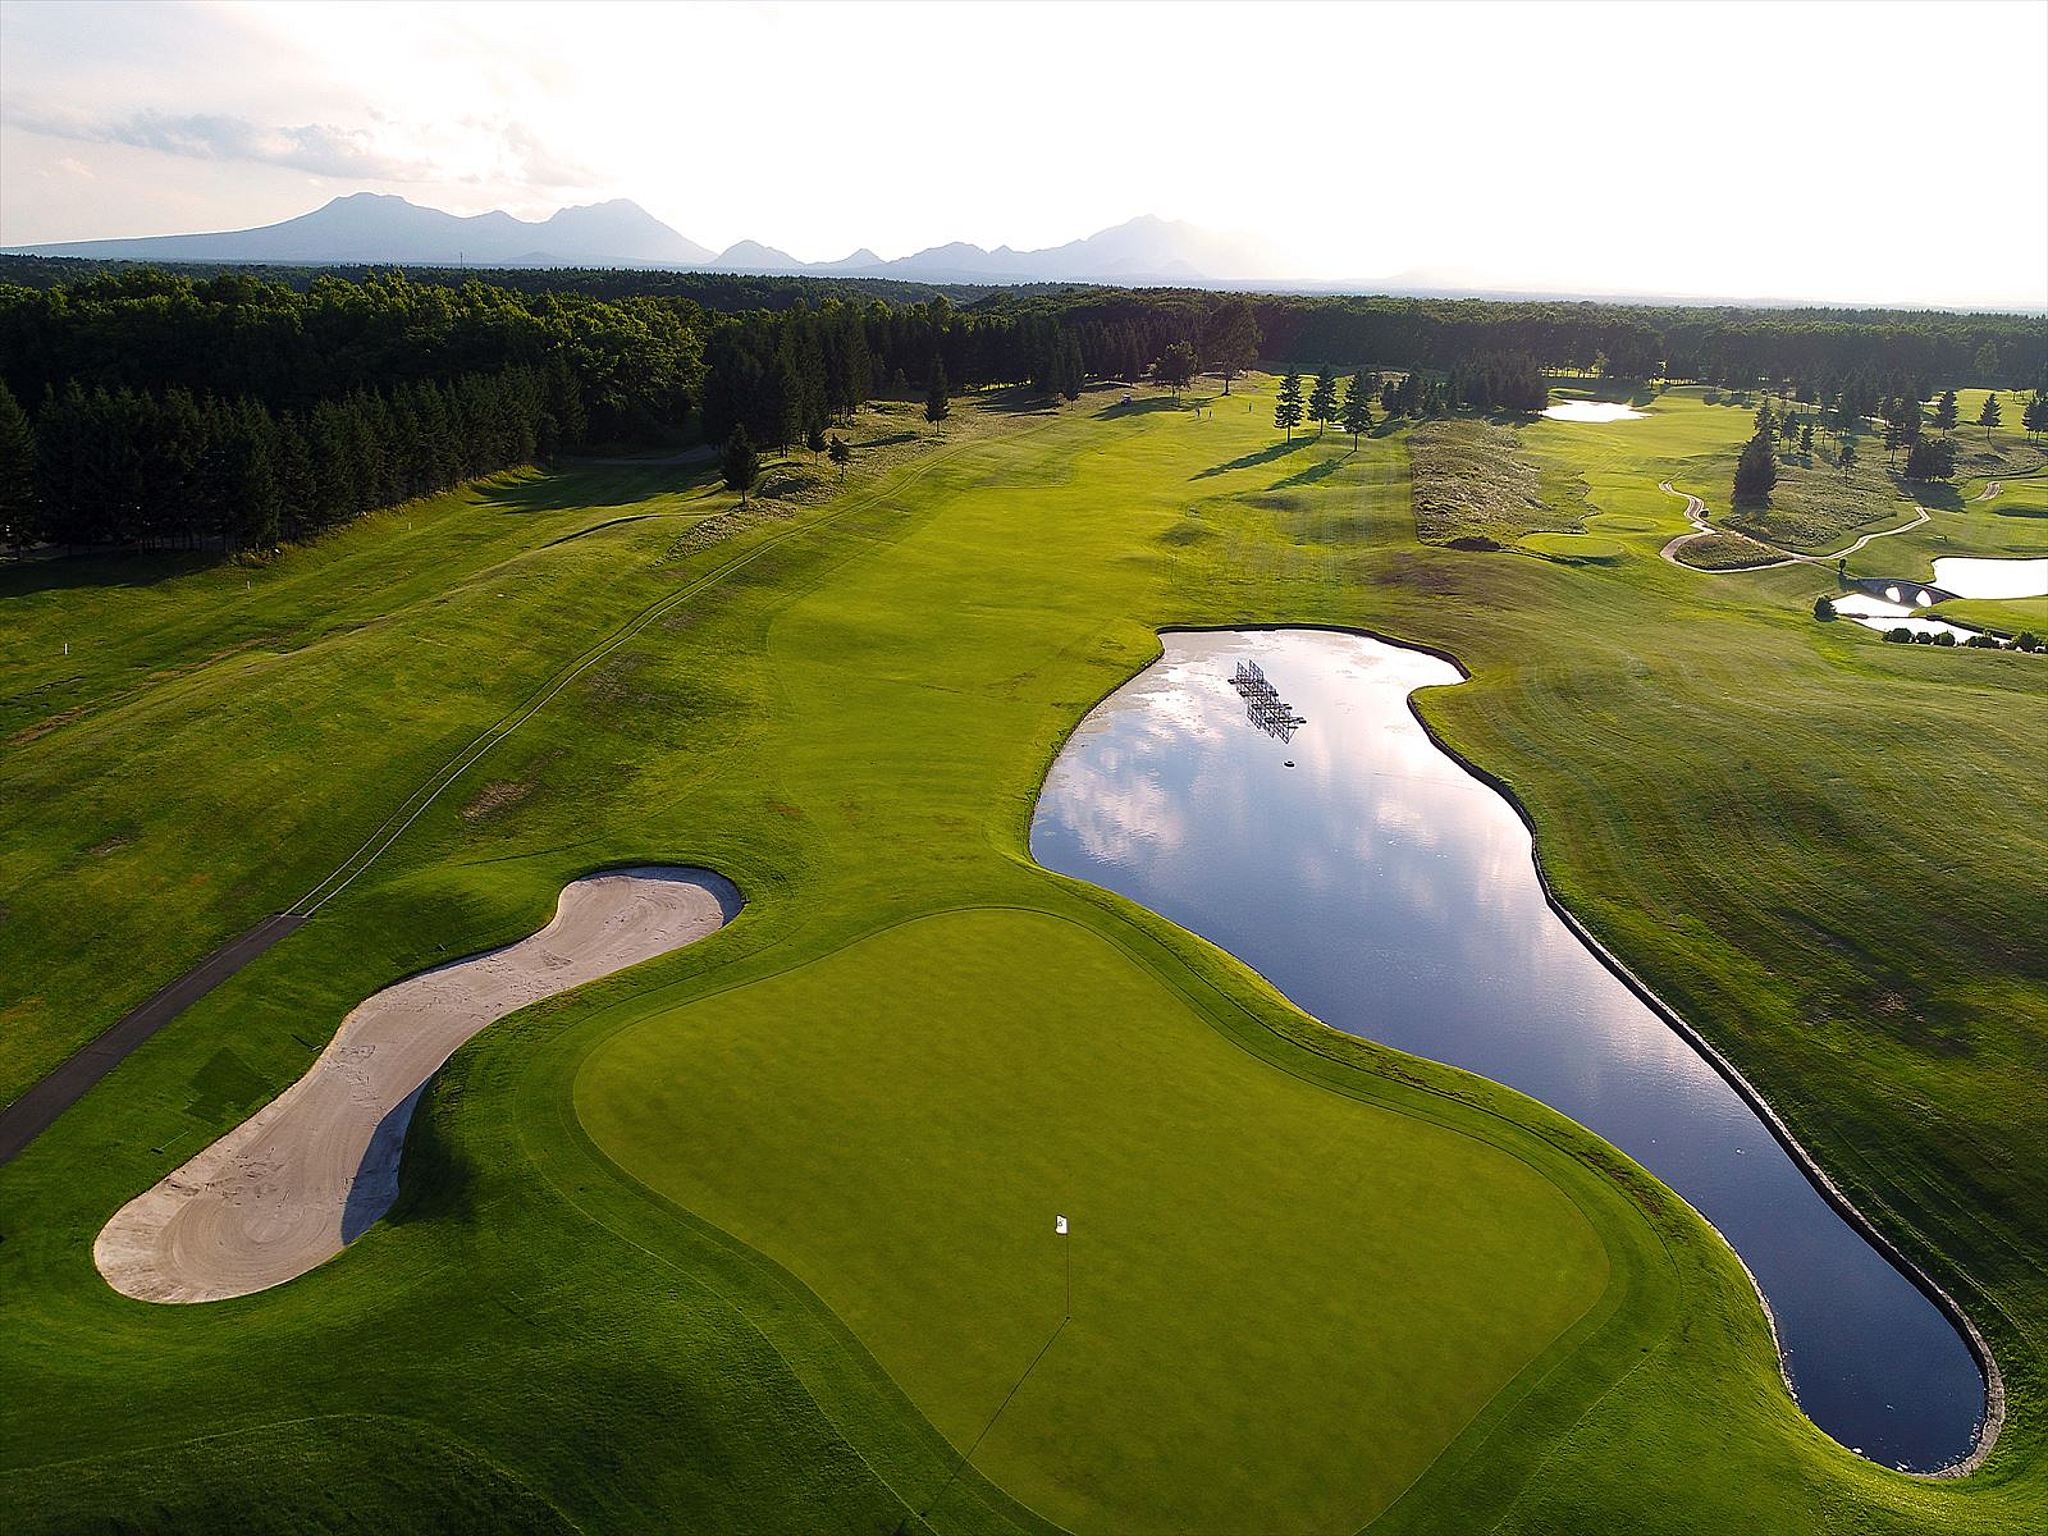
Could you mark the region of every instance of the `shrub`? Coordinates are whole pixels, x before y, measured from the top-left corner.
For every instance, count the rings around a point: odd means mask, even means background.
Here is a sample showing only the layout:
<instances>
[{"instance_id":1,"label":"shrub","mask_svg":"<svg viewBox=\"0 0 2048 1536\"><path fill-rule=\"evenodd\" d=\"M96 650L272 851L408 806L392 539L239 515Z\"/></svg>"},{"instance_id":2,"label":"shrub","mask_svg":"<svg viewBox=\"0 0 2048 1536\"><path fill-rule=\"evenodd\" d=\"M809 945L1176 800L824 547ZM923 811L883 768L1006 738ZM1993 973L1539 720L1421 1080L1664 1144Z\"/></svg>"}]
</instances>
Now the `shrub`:
<instances>
[{"instance_id":1,"label":"shrub","mask_svg":"<svg viewBox=\"0 0 2048 1536\"><path fill-rule=\"evenodd\" d=\"M1832 622L1837 616L1833 600L1825 593L1816 598L1813 610L1815 619L1822 622Z\"/></svg>"},{"instance_id":2,"label":"shrub","mask_svg":"<svg viewBox=\"0 0 2048 1536\"><path fill-rule=\"evenodd\" d=\"M1957 643L1954 633L1945 631L1935 633L1931 636L1930 643L1937 646L1954 647Z\"/></svg>"},{"instance_id":3,"label":"shrub","mask_svg":"<svg viewBox=\"0 0 2048 1536\"><path fill-rule=\"evenodd\" d=\"M1886 642L1908 644L1913 643L1913 632L1905 627L1896 627L1885 633L1884 638Z\"/></svg>"},{"instance_id":4,"label":"shrub","mask_svg":"<svg viewBox=\"0 0 2048 1536\"><path fill-rule=\"evenodd\" d=\"M2043 649L2043 640L2032 631L2022 631L2014 642L2015 648L2024 652L2035 652Z\"/></svg>"},{"instance_id":5,"label":"shrub","mask_svg":"<svg viewBox=\"0 0 2048 1536\"><path fill-rule=\"evenodd\" d=\"M1973 635L1964 643L1967 647L1976 648L2002 648L2002 643L1993 635L1981 633Z\"/></svg>"}]
</instances>

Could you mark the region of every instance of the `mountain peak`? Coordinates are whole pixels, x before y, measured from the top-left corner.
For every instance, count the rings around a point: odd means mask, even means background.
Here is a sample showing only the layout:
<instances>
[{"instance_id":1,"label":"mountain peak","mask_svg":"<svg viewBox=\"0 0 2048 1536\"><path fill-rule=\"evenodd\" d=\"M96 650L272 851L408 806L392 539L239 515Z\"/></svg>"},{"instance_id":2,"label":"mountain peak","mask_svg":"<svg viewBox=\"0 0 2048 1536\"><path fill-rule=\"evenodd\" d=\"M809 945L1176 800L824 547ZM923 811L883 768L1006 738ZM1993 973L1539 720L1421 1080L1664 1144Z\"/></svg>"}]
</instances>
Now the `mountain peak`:
<instances>
[{"instance_id":1,"label":"mountain peak","mask_svg":"<svg viewBox=\"0 0 2048 1536\"><path fill-rule=\"evenodd\" d=\"M1006 283L1050 281L1123 283L1213 281L1262 276L1273 266L1253 244L1149 213L1058 247L1020 250L955 241L887 262L864 246L839 261L808 264L757 240L741 240L719 254L683 236L628 197L560 208L543 220L524 220L500 209L465 217L417 204L397 194L363 191L336 196L315 210L275 224L244 230L27 247L31 253L119 260L438 266L641 266L777 273L860 274L933 282Z\"/></svg>"}]
</instances>

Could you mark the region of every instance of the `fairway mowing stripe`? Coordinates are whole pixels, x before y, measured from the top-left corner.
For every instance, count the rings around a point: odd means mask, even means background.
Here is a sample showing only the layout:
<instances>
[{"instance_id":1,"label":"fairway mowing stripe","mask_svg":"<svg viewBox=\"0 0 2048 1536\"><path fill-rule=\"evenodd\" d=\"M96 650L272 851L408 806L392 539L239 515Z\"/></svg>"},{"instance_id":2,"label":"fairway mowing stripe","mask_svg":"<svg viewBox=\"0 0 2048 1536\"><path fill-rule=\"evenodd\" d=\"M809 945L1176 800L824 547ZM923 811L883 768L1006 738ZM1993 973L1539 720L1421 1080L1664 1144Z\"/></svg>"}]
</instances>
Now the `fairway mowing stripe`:
<instances>
[{"instance_id":1,"label":"fairway mowing stripe","mask_svg":"<svg viewBox=\"0 0 2048 1536\"><path fill-rule=\"evenodd\" d=\"M826 525L852 512L869 508L915 483L940 463L982 441L974 439L934 454L892 485L765 540L685 586L655 600L606 639L574 661L523 706L482 733L437 772L413 790L354 852L287 910L295 916L310 917L355 881L471 766L530 719L578 677L644 630L649 624L683 602L710 588L785 542Z\"/></svg>"},{"instance_id":2,"label":"fairway mowing stripe","mask_svg":"<svg viewBox=\"0 0 2048 1536\"><path fill-rule=\"evenodd\" d=\"M466 770L535 715L574 680L676 606L710 588L783 543L899 494L939 465L987 440L976 438L937 451L889 485L767 539L653 603L559 673L524 705L486 730L413 791L332 872L297 901L206 958L94 1038L0 1110L0 1165L11 1160L115 1068L147 1038L314 914L369 869ZM1057 418L1017 434L1041 432L1067 418ZM147 1027L122 1032L131 1019L147 1021ZM218 964L232 955L234 963L224 970ZM177 1005L154 1017L174 997ZM187 985L203 980L206 985L190 991Z\"/></svg>"}]
</instances>

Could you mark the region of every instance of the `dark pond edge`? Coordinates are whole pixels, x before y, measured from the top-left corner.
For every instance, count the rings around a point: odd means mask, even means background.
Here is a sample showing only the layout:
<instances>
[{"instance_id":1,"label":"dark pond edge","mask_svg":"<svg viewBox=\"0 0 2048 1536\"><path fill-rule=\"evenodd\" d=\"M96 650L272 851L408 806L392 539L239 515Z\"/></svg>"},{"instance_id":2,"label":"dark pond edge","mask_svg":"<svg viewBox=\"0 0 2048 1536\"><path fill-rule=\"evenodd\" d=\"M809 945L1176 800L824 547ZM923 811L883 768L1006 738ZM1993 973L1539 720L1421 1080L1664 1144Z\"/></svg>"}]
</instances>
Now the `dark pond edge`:
<instances>
[{"instance_id":1,"label":"dark pond edge","mask_svg":"<svg viewBox=\"0 0 2048 1536\"><path fill-rule=\"evenodd\" d=\"M1683 1038L1744 1100L1824 1200L1946 1317L1962 1337L1984 1380L1985 1406L1971 1450L1959 1460L1929 1471L1887 1468L1910 1477L1937 1480L1961 1479L1982 1466L1992 1452L2006 1417L2006 1395L2002 1377L1988 1342L1955 1299L1848 1198L1740 1070L1591 932L1560 899L1545 868L1537 825L1508 782L1465 756L1440 735L1418 708L1414 689L1403 702L1432 745L1467 774L1496 793L1511 808L1530 834L1532 862L1545 903L1585 948L1659 1018ZM1474 676L1458 656L1444 648L1355 625L1304 622L1164 626L1158 636L1303 631L1350 635L1433 657L1453 667L1462 684ZM1714 1228L1752 1282L1771 1331L1782 1378L1796 1405L1799 1401L1768 1298L1738 1249ZM1164 657L1162 651L1127 683Z\"/></svg>"}]
</instances>

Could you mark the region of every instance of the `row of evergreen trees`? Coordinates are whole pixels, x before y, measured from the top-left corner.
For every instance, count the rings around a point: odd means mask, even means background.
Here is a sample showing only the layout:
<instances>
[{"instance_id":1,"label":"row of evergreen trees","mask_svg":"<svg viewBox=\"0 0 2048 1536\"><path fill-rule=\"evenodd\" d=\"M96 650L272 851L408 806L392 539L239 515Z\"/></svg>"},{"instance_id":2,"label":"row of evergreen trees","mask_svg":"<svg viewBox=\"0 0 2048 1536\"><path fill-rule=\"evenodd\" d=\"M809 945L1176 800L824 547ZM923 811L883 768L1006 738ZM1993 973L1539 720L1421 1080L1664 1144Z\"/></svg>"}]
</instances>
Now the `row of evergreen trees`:
<instances>
[{"instance_id":1,"label":"row of evergreen trees","mask_svg":"<svg viewBox=\"0 0 2048 1536\"><path fill-rule=\"evenodd\" d=\"M683 300L645 298L603 300L572 292L522 293L477 280L455 287L413 283L396 273L358 283L317 277L305 291L233 272L203 280L139 268L45 290L0 284L0 377L33 415L47 392L70 385L161 394L173 388L224 399L250 398L280 416L366 389L387 392L402 384L496 372L514 365L543 367L560 358L581 387L593 441L649 440L683 423L702 375L703 312Z\"/></svg>"},{"instance_id":2,"label":"row of evergreen trees","mask_svg":"<svg viewBox=\"0 0 2048 1536\"><path fill-rule=\"evenodd\" d=\"M180 385L159 392L70 385L49 393L31 423L10 391L0 383L0 540L19 545L265 548L500 469L549 457L584 440L587 420L580 387L565 360L539 367L521 364L441 382L421 379L274 413L258 399L197 395Z\"/></svg>"}]
</instances>

